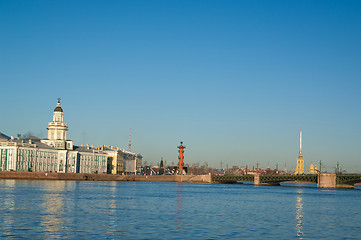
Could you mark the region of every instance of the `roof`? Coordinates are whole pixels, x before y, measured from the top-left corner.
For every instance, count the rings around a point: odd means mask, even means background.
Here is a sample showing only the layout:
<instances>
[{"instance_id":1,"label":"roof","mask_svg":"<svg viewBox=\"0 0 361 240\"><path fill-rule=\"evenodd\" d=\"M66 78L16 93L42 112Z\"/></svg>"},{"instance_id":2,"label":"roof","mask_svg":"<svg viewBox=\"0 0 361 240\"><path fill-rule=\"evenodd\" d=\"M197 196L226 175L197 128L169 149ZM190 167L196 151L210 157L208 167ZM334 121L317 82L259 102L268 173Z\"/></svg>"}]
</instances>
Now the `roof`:
<instances>
[{"instance_id":1,"label":"roof","mask_svg":"<svg viewBox=\"0 0 361 240\"><path fill-rule=\"evenodd\" d=\"M32 141L31 144L35 144L36 146L36 148L43 149L47 149L58 150L53 147L46 144L39 142L41 141L37 142ZM14 140L10 140L10 142L15 142L19 144L29 144L29 139L25 140L26 139L12 139Z\"/></svg>"},{"instance_id":2,"label":"roof","mask_svg":"<svg viewBox=\"0 0 361 240\"><path fill-rule=\"evenodd\" d=\"M63 108L62 110L61 106L57 106L54 110L54 112L63 112Z\"/></svg>"},{"instance_id":3,"label":"roof","mask_svg":"<svg viewBox=\"0 0 361 240\"><path fill-rule=\"evenodd\" d=\"M73 150L75 151L84 152L93 153L93 152L97 153L101 153L98 149L90 147L89 145L89 147L85 146L73 146Z\"/></svg>"},{"instance_id":4,"label":"roof","mask_svg":"<svg viewBox=\"0 0 361 240\"><path fill-rule=\"evenodd\" d=\"M0 132L0 140L10 140L10 137Z\"/></svg>"},{"instance_id":5,"label":"roof","mask_svg":"<svg viewBox=\"0 0 361 240\"><path fill-rule=\"evenodd\" d=\"M60 98L58 98L58 100L56 108L55 107L54 112L63 112L63 109L61 107Z\"/></svg>"},{"instance_id":6,"label":"roof","mask_svg":"<svg viewBox=\"0 0 361 240\"><path fill-rule=\"evenodd\" d=\"M52 149L57 150L59 149L56 149L53 147L46 144L39 142L34 143L38 146L38 148Z\"/></svg>"},{"instance_id":7,"label":"roof","mask_svg":"<svg viewBox=\"0 0 361 240\"><path fill-rule=\"evenodd\" d=\"M54 110L54 112L63 112L62 108L60 107L56 107Z\"/></svg>"}]
</instances>

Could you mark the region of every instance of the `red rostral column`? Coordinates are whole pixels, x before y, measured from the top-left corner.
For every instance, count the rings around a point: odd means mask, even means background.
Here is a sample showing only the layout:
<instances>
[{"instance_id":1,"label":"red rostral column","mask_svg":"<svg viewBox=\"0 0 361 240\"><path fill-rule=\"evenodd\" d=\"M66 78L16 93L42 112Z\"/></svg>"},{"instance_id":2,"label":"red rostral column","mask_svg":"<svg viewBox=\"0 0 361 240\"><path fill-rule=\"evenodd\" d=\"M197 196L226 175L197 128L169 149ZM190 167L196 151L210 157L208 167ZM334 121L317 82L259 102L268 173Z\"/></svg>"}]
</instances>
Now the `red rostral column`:
<instances>
[{"instance_id":1,"label":"red rostral column","mask_svg":"<svg viewBox=\"0 0 361 240\"><path fill-rule=\"evenodd\" d=\"M183 170L183 166L184 162L183 164L184 158L184 154L183 156L185 146L181 145L183 144L183 142L179 142L182 144L179 146L178 145L179 151L179 158L178 156L179 162L178 169L181 170Z\"/></svg>"}]
</instances>

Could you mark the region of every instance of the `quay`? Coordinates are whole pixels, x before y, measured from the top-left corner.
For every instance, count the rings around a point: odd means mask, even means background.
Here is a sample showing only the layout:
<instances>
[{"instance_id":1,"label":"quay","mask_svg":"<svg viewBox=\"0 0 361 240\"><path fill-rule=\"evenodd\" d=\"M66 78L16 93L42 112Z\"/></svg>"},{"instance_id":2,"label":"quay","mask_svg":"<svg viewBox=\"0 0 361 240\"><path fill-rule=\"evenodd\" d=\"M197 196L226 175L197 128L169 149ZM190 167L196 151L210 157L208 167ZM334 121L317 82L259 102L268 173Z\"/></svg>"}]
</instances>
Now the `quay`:
<instances>
[{"instance_id":1,"label":"quay","mask_svg":"<svg viewBox=\"0 0 361 240\"><path fill-rule=\"evenodd\" d=\"M0 171L0 179L12 179L35 180L62 180L85 181L128 181L151 182L178 182L201 183L211 183L211 175L121 175L101 174L79 173L66 173L44 172L27 172L5 171Z\"/></svg>"}]
</instances>

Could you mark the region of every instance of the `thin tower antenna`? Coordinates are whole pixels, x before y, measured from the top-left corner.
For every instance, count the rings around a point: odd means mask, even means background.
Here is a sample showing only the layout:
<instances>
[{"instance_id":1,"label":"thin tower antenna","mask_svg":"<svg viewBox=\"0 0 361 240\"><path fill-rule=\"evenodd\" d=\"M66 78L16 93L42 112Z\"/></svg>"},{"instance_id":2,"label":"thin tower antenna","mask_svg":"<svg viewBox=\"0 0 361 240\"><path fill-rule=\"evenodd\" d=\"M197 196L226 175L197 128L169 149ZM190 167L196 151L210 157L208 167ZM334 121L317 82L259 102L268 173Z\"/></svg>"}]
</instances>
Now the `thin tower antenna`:
<instances>
[{"instance_id":1,"label":"thin tower antenna","mask_svg":"<svg viewBox=\"0 0 361 240\"><path fill-rule=\"evenodd\" d=\"M131 129L130 127L129 139L129 143L128 148L129 152L131 152Z\"/></svg>"}]
</instances>

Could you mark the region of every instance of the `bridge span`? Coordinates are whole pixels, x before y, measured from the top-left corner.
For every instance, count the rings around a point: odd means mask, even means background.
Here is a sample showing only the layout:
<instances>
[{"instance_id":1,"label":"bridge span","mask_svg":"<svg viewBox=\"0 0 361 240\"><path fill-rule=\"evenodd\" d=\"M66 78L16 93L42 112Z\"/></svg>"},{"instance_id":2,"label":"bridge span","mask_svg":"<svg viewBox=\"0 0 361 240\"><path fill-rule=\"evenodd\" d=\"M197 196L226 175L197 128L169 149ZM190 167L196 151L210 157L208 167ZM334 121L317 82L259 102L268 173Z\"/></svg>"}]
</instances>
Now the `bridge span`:
<instances>
[{"instance_id":1,"label":"bridge span","mask_svg":"<svg viewBox=\"0 0 361 240\"><path fill-rule=\"evenodd\" d=\"M315 174L297 175L285 174L287 175L279 174L266 175L261 174L249 175L212 175L212 182L221 183L251 182L255 185L280 185L281 182L290 182L315 183L320 188L354 188L354 184L361 182L361 174L334 174L323 173L319 174Z\"/></svg>"}]
</instances>

